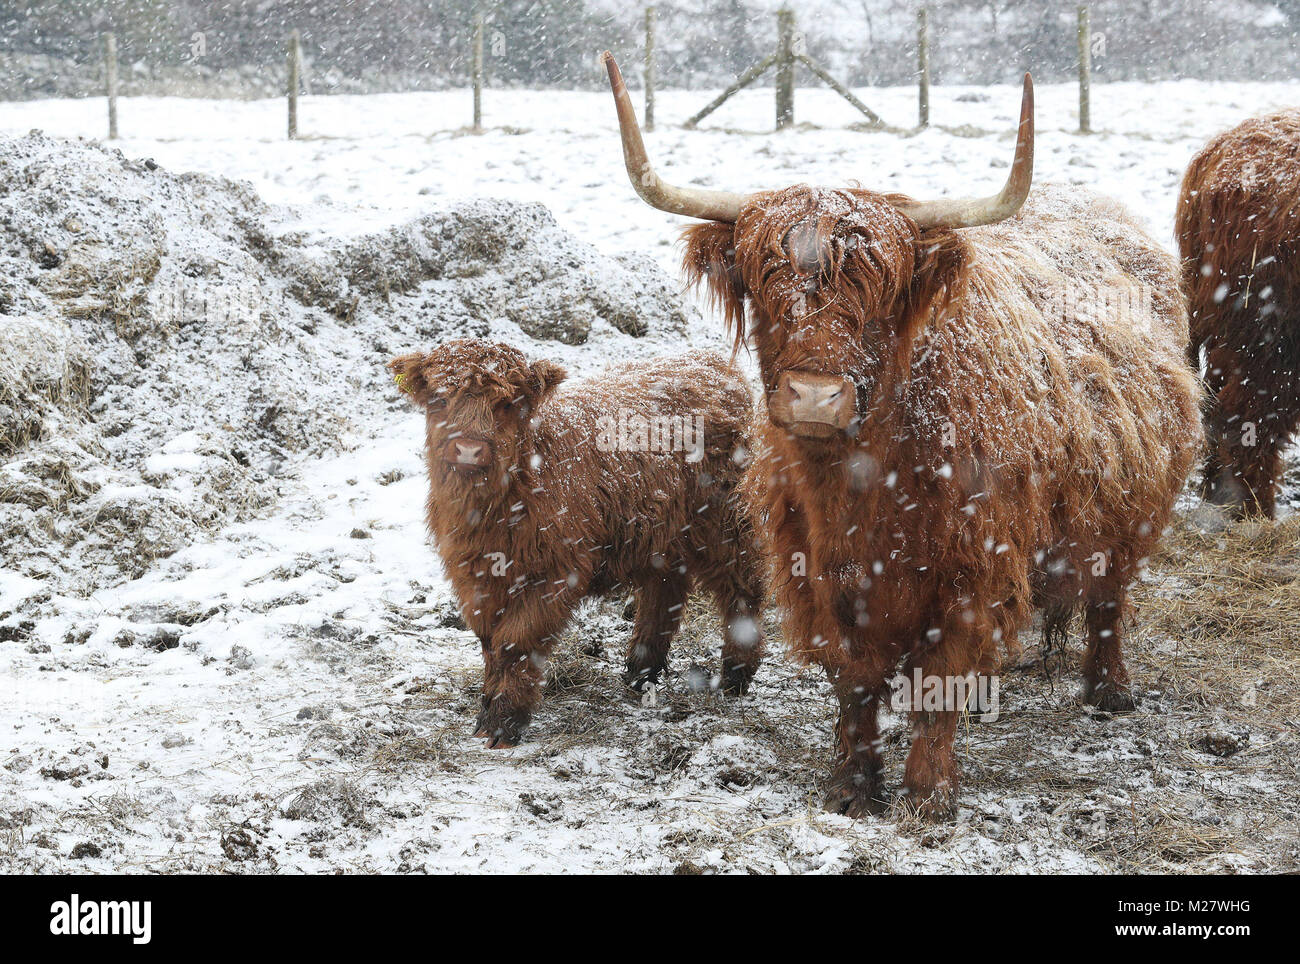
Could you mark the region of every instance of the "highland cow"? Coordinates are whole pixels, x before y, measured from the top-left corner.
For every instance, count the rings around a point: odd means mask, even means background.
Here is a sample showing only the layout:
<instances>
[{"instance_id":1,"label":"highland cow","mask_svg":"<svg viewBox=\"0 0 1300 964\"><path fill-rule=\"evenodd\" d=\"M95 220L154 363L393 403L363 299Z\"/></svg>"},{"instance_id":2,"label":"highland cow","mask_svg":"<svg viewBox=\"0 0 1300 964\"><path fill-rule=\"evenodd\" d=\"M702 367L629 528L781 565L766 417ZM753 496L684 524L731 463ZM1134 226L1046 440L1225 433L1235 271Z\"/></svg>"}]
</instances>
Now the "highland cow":
<instances>
[{"instance_id":1,"label":"highland cow","mask_svg":"<svg viewBox=\"0 0 1300 964\"><path fill-rule=\"evenodd\" d=\"M407 354L388 363L400 386L426 413L427 521L469 627L481 641L485 670L482 704L475 731L494 748L517 744L540 697L546 657L580 600L629 586L635 593L637 617L627 652L625 680L637 690L659 678L693 585L710 592L724 623L720 688L727 694L745 693L762 657L761 615L763 557L737 493L747 456L745 434L753 413L750 389L722 356L712 354L623 365L594 378L561 388L566 372L547 360L532 361L510 346L469 339L449 342L427 354Z\"/></svg>"},{"instance_id":2,"label":"highland cow","mask_svg":"<svg viewBox=\"0 0 1300 964\"><path fill-rule=\"evenodd\" d=\"M1211 502L1229 506L1239 514L1251 508L1273 517L1283 449L1300 424L1300 110L1293 109L1250 120L1214 138L1194 157L1184 177L1176 218L1176 233L1183 261L1183 286L1189 300L1192 364L1198 367L1204 351L1206 384L1210 390L1206 413L1207 445L1202 491Z\"/></svg>"},{"instance_id":3,"label":"highland cow","mask_svg":"<svg viewBox=\"0 0 1300 964\"><path fill-rule=\"evenodd\" d=\"M1187 324L1175 264L1118 204L1077 189L1041 189L1027 205L1033 154L1032 85L1027 75L1015 158L1005 188L991 199L920 201L864 189L820 189L801 185L749 195L673 187L658 178L649 164L627 91L612 59L606 54L629 176L642 199L664 210L707 220L686 230L686 273L707 286L740 340L747 336L756 350L768 407L746 483L767 538L787 644L799 659L824 666L840 704L827 809L856 816L885 807L878 712L893 673L945 685L996 669L999 642L1013 638L1037 605L1055 628L1080 608L1085 615L1084 700L1105 711L1134 707L1122 651L1128 587L1157 541L1200 445L1198 381L1186 362ZM910 706L914 734L899 802L930 819L955 813L958 776L954 745L960 705Z\"/></svg>"}]
</instances>

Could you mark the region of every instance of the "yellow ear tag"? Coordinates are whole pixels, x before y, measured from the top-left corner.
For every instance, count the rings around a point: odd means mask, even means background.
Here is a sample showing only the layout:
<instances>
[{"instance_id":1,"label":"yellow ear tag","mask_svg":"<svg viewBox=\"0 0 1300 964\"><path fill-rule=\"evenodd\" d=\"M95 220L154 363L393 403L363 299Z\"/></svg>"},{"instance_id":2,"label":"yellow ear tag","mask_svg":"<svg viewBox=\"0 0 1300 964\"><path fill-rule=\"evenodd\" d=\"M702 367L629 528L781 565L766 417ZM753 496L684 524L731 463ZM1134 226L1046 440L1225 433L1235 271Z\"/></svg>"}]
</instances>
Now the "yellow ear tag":
<instances>
[{"instance_id":1,"label":"yellow ear tag","mask_svg":"<svg viewBox=\"0 0 1300 964\"><path fill-rule=\"evenodd\" d=\"M399 390L404 393L408 391L406 383L406 374L399 372L395 374L394 379Z\"/></svg>"}]
</instances>

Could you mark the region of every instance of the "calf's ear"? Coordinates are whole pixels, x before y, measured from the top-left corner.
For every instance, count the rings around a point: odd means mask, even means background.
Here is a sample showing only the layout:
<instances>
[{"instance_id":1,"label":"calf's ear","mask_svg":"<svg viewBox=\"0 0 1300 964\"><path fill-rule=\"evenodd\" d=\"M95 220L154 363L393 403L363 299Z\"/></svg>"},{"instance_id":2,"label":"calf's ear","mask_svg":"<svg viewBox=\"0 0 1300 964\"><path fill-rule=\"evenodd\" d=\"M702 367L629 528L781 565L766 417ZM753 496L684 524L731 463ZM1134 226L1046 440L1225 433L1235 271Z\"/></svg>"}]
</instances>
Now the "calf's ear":
<instances>
[{"instance_id":1,"label":"calf's ear","mask_svg":"<svg viewBox=\"0 0 1300 964\"><path fill-rule=\"evenodd\" d=\"M387 368L393 373L395 382L399 390L421 405L427 401L429 393L429 386L424 374L425 355L421 353L410 353L393 359L387 363Z\"/></svg>"},{"instance_id":2,"label":"calf's ear","mask_svg":"<svg viewBox=\"0 0 1300 964\"><path fill-rule=\"evenodd\" d=\"M527 396L530 406L535 410L554 390L567 376L567 372L562 366L544 359L533 362L529 367L529 374L527 392Z\"/></svg>"}]
</instances>

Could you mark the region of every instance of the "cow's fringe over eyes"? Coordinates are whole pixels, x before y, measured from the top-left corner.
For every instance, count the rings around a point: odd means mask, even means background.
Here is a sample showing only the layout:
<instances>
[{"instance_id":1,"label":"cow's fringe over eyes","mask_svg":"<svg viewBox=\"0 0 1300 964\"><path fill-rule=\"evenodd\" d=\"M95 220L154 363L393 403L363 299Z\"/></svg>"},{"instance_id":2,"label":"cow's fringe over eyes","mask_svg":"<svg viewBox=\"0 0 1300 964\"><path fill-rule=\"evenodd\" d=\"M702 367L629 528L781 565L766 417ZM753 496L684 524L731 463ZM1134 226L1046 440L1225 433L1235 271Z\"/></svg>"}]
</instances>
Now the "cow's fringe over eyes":
<instances>
[{"instance_id":1,"label":"cow's fringe over eyes","mask_svg":"<svg viewBox=\"0 0 1300 964\"><path fill-rule=\"evenodd\" d=\"M773 319L788 318L792 311L807 312L833 297L837 314L850 320L860 334L873 324L885 326L891 334L907 335L959 285L967 250L958 232L942 229L922 233L898 207L912 200L900 194L884 195L861 189L825 191L800 186L756 195L735 225L705 221L683 230L683 268L690 285L706 288L711 307L720 312L737 349L748 337L746 299L761 299L758 315ZM826 253L810 277L789 270L787 234L804 219L811 222L807 245ZM746 252L747 262L737 262L737 250ZM835 201L826 211L828 194Z\"/></svg>"}]
</instances>

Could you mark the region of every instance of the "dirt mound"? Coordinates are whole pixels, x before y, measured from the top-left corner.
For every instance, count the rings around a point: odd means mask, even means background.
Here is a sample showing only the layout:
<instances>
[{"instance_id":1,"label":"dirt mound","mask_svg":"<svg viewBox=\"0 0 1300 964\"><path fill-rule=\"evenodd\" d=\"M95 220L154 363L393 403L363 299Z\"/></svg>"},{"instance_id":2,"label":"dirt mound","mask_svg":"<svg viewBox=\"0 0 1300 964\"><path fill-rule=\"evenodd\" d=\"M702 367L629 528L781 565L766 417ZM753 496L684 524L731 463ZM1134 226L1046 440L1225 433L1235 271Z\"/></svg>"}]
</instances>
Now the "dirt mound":
<instances>
[{"instance_id":1,"label":"dirt mound","mask_svg":"<svg viewBox=\"0 0 1300 964\"><path fill-rule=\"evenodd\" d=\"M96 145L33 134L0 140L0 426L0 565L23 576L24 593L37 599L55 592L86 592L137 575L153 560L192 542L201 532L260 513L277 498L277 485L301 459L345 448L350 432L387 415L395 403L381 363L394 353L456 335L491 335L548 355L591 341L602 354L646 354L680 338L690 318L667 277L647 261L608 258L564 232L542 206L477 200L373 233L308 225L299 212L267 206L247 184L195 174L175 174ZM16 600L0 598L0 619L11 613Z\"/></svg>"},{"instance_id":2,"label":"dirt mound","mask_svg":"<svg viewBox=\"0 0 1300 964\"><path fill-rule=\"evenodd\" d=\"M569 345L585 344L601 321L634 338L646 335L652 325L681 334L688 319L677 292L649 258L628 256L604 259L560 228L543 205L481 199L460 204L449 211L428 214L375 235L353 238L295 236L293 248L275 251L277 263L289 277L289 293L304 304L323 308L339 320L350 321L365 302L391 304L395 295L420 294L419 311L426 324L453 324L483 335L513 326L532 339L554 340Z\"/></svg>"}]
</instances>

